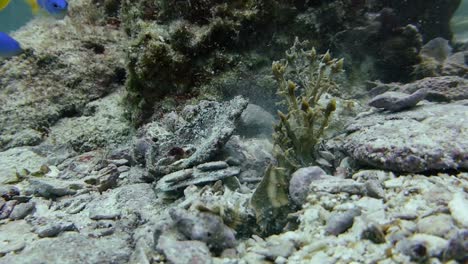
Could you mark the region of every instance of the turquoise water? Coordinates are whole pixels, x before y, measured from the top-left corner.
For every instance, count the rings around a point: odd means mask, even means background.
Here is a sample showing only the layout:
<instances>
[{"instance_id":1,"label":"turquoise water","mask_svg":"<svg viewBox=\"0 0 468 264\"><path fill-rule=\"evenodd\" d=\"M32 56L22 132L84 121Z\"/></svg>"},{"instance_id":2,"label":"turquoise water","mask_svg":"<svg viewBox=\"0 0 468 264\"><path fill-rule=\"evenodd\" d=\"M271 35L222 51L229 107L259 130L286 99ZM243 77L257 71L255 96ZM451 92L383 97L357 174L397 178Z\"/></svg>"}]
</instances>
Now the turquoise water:
<instances>
[{"instance_id":1,"label":"turquoise water","mask_svg":"<svg viewBox=\"0 0 468 264\"><path fill-rule=\"evenodd\" d=\"M5 9L0 12L0 32L9 32L17 29L27 23L32 17L31 10L29 6L25 1L19 0L13 0Z\"/></svg>"}]
</instances>

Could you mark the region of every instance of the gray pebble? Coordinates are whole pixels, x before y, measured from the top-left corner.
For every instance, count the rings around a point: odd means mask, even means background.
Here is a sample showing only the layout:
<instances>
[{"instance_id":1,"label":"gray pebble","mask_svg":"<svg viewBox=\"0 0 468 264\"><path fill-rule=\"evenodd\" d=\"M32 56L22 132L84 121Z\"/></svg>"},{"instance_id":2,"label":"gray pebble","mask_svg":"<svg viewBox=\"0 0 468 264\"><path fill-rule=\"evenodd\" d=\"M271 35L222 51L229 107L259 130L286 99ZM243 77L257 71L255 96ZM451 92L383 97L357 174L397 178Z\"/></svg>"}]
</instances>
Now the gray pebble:
<instances>
[{"instance_id":1,"label":"gray pebble","mask_svg":"<svg viewBox=\"0 0 468 264\"><path fill-rule=\"evenodd\" d=\"M32 212L34 210L35 206L36 205L32 202L27 202L29 203L21 203L16 205L13 210L9 216L10 219L13 220L17 220L22 219Z\"/></svg>"},{"instance_id":2,"label":"gray pebble","mask_svg":"<svg viewBox=\"0 0 468 264\"><path fill-rule=\"evenodd\" d=\"M381 199L385 198L385 192L382 186L378 181L373 180L365 183L366 191L366 195L373 198Z\"/></svg>"},{"instance_id":3,"label":"gray pebble","mask_svg":"<svg viewBox=\"0 0 468 264\"><path fill-rule=\"evenodd\" d=\"M12 197L15 196L19 195L20 193L19 189L16 187L15 186L3 185L4 186L0 186L0 197L1 197L6 200L11 200Z\"/></svg>"},{"instance_id":4,"label":"gray pebble","mask_svg":"<svg viewBox=\"0 0 468 264\"><path fill-rule=\"evenodd\" d=\"M423 263L428 260L429 256L429 255L426 243L423 241L411 240L403 239L397 243L396 247L400 252L409 257L411 261L414 261L419 263Z\"/></svg>"},{"instance_id":5,"label":"gray pebble","mask_svg":"<svg viewBox=\"0 0 468 264\"><path fill-rule=\"evenodd\" d=\"M55 237L64 231L76 231L77 229L73 223L51 223L44 226L38 227L35 231L36 234L40 237Z\"/></svg>"},{"instance_id":6,"label":"gray pebble","mask_svg":"<svg viewBox=\"0 0 468 264\"><path fill-rule=\"evenodd\" d=\"M447 239L456 233L456 227L453 220L451 216L446 214L439 214L435 215L431 215L420 219L417 223L418 232L422 233L443 237Z\"/></svg>"},{"instance_id":7,"label":"gray pebble","mask_svg":"<svg viewBox=\"0 0 468 264\"><path fill-rule=\"evenodd\" d=\"M118 170L119 174L120 173L126 172L130 170L130 167L128 166L123 165L125 166L119 166L117 170Z\"/></svg>"},{"instance_id":8,"label":"gray pebble","mask_svg":"<svg viewBox=\"0 0 468 264\"><path fill-rule=\"evenodd\" d=\"M446 249L444 251L443 255L443 259L446 261L452 260L456 260L460 263L467 263L468 261L468 230L463 230L459 232L452 238L451 238Z\"/></svg>"},{"instance_id":9,"label":"gray pebble","mask_svg":"<svg viewBox=\"0 0 468 264\"><path fill-rule=\"evenodd\" d=\"M0 219L4 219L8 218L11 213L18 202L14 200L12 200L5 202L5 204L1 207L0 212Z\"/></svg>"},{"instance_id":10,"label":"gray pebble","mask_svg":"<svg viewBox=\"0 0 468 264\"><path fill-rule=\"evenodd\" d=\"M383 232L381 227L375 224L371 224L367 226L367 227L363 232L361 236L363 239L367 239L377 244L385 243L386 239L385 240L385 235Z\"/></svg>"},{"instance_id":11,"label":"gray pebble","mask_svg":"<svg viewBox=\"0 0 468 264\"><path fill-rule=\"evenodd\" d=\"M23 250L26 244L24 242L20 241L15 241L17 242L10 243L1 247L0 250L0 256L2 256L8 253L13 252L17 252Z\"/></svg>"},{"instance_id":12,"label":"gray pebble","mask_svg":"<svg viewBox=\"0 0 468 264\"><path fill-rule=\"evenodd\" d=\"M419 102L425 98L428 92L428 89L420 89L410 95L404 93L398 92L386 92L371 99L368 104L371 106L378 108L382 108L388 110L392 112L396 112L410 108L415 106Z\"/></svg>"},{"instance_id":13,"label":"gray pebble","mask_svg":"<svg viewBox=\"0 0 468 264\"><path fill-rule=\"evenodd\" d=\"M126 159L115 159L113 160L108 160L108 162L114 164L118 166L128 165L129 163L130 162Z\"/></svg>"},{"instance_id":14,"label":"gray pebble","mask_svg":"<svg viewBox=\"0 0 468 264\"><path fill-rule=\"evenodd\" d=\"M201 164L197 166L197 170L198 169L202 171L213 171L227 168L228 166L228 164L224 161L213 161L215 162L210 162Z\"/></svg>"},{"instance_id":15,"label":"gray pebble","mask_svg":"<svg viewBox=\"0 0 468 264\"><path fill-rule=\"evenodd\" d=\"M293 173L289 185L289 193L291 198L295 204L300 205L304 203L307 196L309 192L309 186L312 181L320 179L326 176L326 172L317 166L302 168Z\"/></svg>"},{"instance_id":16,"label":"gray pebble","mask_svg":"<svg viewBox=\"0 0 468 264\"><path fill-rule=\"evenodd\" d=\"M278 241L271 242L273 241L268 241L265 246L259 249L252 250L256 253L260 254L264 256L268 259L275 259L278 257L288 258L295 250L295 246L293 242L289 240L278 240Z\"/></svg>"},{"instance_id":17,"label":"gray pebble","mask_svg":"<svg viewBox=\"0 0 468 264\"><path fill-rule=\"evenodd\" d=\"M111 213L107 214L97 213L97 212L92 214L88 217L93 220L113 220L120 219L121 215L119 212Z\"/></svg>"},{"instance_id":18,"label":"gray pebble","mask_svg":"<svg viewBox=\"0 0 468 264\"><path fill-rule=\"evenodd\" d=\"M37 228L35 232L39 237L54 237L61 233L63 230L61 224L57 223L52 223L54 224L48 224L48 225Z\"/></svg>"},{"instance_id":19,"label":"gray pebble","mask_svg":"<svg viewBox=\"0 0 468 264\"><path fill-rule=\"evenodd\" d=\"M328 234L337 235L343 233L349 229L353 225L354 221L354 217L355 217L361 214L360 210L358 209L351 209L347 211L340 213L332 213L327 222L326 231Z\"/></svg>"}]
</instances>

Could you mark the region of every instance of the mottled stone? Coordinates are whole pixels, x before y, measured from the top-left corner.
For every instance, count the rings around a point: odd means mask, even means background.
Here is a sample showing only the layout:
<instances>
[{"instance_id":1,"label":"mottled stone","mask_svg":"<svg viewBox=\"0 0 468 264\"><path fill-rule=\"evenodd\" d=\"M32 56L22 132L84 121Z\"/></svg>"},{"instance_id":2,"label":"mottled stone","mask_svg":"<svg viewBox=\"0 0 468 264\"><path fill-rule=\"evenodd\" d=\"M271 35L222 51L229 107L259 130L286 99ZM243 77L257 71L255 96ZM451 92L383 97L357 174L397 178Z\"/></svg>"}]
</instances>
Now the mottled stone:
<instances>
[{"instance_id":1,"label":"mottled stone","mask_svg":"<svg viewBox=\"0 0 468 264\"><path fill-rule=\"evenodd\" d=\"M443 259L446 261L451 260L456 260L460 262L458 263L466 263L468 260L468 230L462 230L456 234L450 239L447 247L444 251L443 255Z\"/></svg>"},{"instance_id":2,"label":"mottled stone","mask_svg":"<svg viewBox=\"0 0 468 264\"><path fill-rule=\"evenodd\" d=\"M465 228L468 228L468 198L466 198L466 194L462 192L458 192L453 195L453 199L449 202L449 208L452 216L458 224Z\"/></svg>"},{"instance_id":3,"label":"mottled stone","mask_svg":"<svg viewBox=\"0 0 468 264\"><path fill-rule=\"evenodd\" d=\"M84 188L84 184L80 182L62 181L57 179L49 178L43 178L39 179L29 179L30 187L31 191L34 195L39 196L46 198L55 198L68 195L72 195L76 194L76 190Z\"/></svg>"},{"instance_id":4,"label":"mottled stone","mask_svg":"<svg viewBox=\"0 0 468 264\"><path fill-rule=\"evenodd\" d=\"M208 264L212 263L212 259L211 254L206 244L200 241L178 241L172 238L165 236L161 236L157 243L157 249L163 253L166 257L169 262L175 264Z\"/></svg>"},{"instance_id":5,"label":"mottled stone","mask_svg":"<svg viewBox=\"0 0 468 264\"><path fill-rule=\"evenodd\" d=\"M149 175L156 179L168 174L193 167L213 160L220 153L222 148L230 138L234 132L237 126L237 122L248 103L243 97L239 96L225 102L205 101L201 101L196 105L187 105L179 115L184 121L176 124L176 127L169 127L157 122L153 122L143 127L141 133L143 137L151 139L146 141L149 145L139 143L138 146L143 144L142 149L134 152L140 153L146 149L145 162L147 169Z\"/></svg>"},{"instance_id":6,"label":"mottled stone","mask_svg":"<svg viewBox=\"0 0 468 264\"><path fill-rule=\"evenodd\" d=\"M35 205L33 202L29 202L27 203L21 203L16 205L11 213L10 212L9 218L13 220L17 220L22 219L32 212L34 209Z\"/></svg>"},{"instance_id":7,"label":"mottled stone","mask_svg":"<svg viewBox=\"0 0 468 264\"><path fill-rule=\"evenodd\" d=\"M420 89L427 89L427 95L425 99L432 101L444 101L442 102L461 100L468 99L468 81L466 78L455 76L442 76L440 77L430 77L419 80L412 83L406 84L397 88L400 90L408 93L412 93Z\"/></svg>"},{"instance_id":8,"label":"mottled stone","mask_svg":"<svg viewBox=\"0 0 468 264\"><path fill-rule=\"evenodd\" d=\"M289 185L289 194L294 203L298 205L302 205L304 203L307 196L309 192L309 186L312 181L316 180L321 179L327 176L326 172L316 165L312 167L301 168L293 173Z\"/></svg>"},{"instance_id":9,"label":"mottled stone","mask_svg":"<svg viewBox=\"0 0 468 264\"><path fill-rule=\"evenodd\" d=\"M14 200L10 200L10 201L5 202L3 206L0 209L0 220L8 218L11 213L14 209L14 208L18 202Z\"/></svg>"},{"instance_id":10,"label":"mottled stone","mask_svg":"<svg viewBox=\"0 0 468 264\"><path fill-rule=\"evenodd\" d=\"M350 209L349 211L343 212L332 213L332 214L327 221L327 224L325 229L328 234L334 235L336 236L344 232L349 229L353 225L355 217L361 214L361 211L358 209Z\"/></svg>"},{"instance_id":11,"label":"mottled stone","mask_svg":"<svg viewBox=\"0 0 468 264\"><path fill-rule=\"evenodd\" d=\"M411 95L399 92L386 92L371 99L368 104L371 106L378 108L382 108L392 112L396 112L411 108L424 99L427 94L427 89L421 89L411 94Z\"/></svg>"},{"instance_id":12,"label":"mottled stone","mask_svg":"<svg viewBox=\"0 0 468 264\"><path fill-rule=\"evenodd\" d=\"M438 214L436 215L431 215L420 219L417 223L418 232L432 235L447 238L453 234L453 232L456 232L456 227L453 220L451 216L446 214Z\"/></svg>"},{"instance_id":13,"label":"mottled stone","mask_svg":"<svg viewBox=\"0 0 468 264\"><path fill-rule=\"evenodd\" d=\"M212 171L224 169L228 167L228 164L224 161L213 161L215 162L210 162L201 164L196 167L198 169L202 171Z\"/></svg>"},{"instance_id":14,"label":"mottled stone","mask_svg":"<svg viewBox=\"0 0 468 264\"><path fill-rule=\"evenodd\" d=\"M167 175L160 179L156 185L155 189L159 191L163 191L165 192L177 190L190 185L202 184L212 182L239 175L240 171L239 167L226 167L228 168L212 171L202 171L196 168L192 169L187 169L175 172Z\"/></svg>"},{"instance_id":15,"label":"mottled stone","mask_svg":"<svg viewBox=\"0 0 468 264\"><path fill-rule=\"evenodd\" d=\"M184 210L171 210L170 215L177 230L183 234L188 240L198 240L204 242L209 248L215 252L221 253L224 249L233 247L237 244L234 231L225 225L220 217L209 213L202 213L194 214Z\"/></svg>"},{"instance_id":16,"label":"mottled stone","mask_svg":"<svg viewBox=\"0 0 468 264\"><path fill-rule=\"evenodd\" d=\"M26 245L25 242L19 241L18 242L14 242L5 246L2 246L0 249L0 256L2 256L8 253L13 252L17 252L23 250Z\"/></svg>"},{"instance_id":17,"label":"mottled stone","mask_svg":"<svg viewBox=\"0 0 468 264\"><path fill-rule=\"evenodd\" d=\"M348 135L342 140L346 143L341 147L357 161L377 168L395 171L412 172L419 172L433 170L468 169L468 102L460 101L448 104L426 104L407 111L396 113L380 112L355 119L347 128Z\"/></svg>"}]
</instances>

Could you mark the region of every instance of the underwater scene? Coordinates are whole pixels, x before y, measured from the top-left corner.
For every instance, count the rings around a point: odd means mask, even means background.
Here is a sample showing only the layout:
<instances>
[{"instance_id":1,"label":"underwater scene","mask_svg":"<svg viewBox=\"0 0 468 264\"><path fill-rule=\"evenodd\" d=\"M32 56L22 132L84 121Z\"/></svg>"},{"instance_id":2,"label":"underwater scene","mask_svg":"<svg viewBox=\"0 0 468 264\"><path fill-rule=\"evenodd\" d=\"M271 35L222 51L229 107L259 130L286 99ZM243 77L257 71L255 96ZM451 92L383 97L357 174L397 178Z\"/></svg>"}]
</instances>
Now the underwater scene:
<instances>
[{"instance_id":1,"label":"underwater scene","mask_svg":"<svg viewBox=\"0 0 468 264\"><path fill-rule=\"evenodd\" d=\"M0 0L0 264L98 263L249 264L412 264L468 264L468 0L47 0Z\"/></svg>"}]
</instances>

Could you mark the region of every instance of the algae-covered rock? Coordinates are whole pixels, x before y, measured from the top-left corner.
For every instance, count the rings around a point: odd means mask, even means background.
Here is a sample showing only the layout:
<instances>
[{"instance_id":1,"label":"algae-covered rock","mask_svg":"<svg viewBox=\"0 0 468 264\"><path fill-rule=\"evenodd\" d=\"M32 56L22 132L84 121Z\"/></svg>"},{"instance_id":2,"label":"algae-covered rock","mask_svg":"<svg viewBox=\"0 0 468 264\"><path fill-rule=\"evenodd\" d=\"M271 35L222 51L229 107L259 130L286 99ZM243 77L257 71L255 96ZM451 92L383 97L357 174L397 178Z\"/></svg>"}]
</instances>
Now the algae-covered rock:
<instances>
[{"instance_id":1,"label":"algae-covered rock","mask_svg":"<svg viewBox=\"0 0 468 264\"><path fill-rule=\"evenodd\" d=\"M153 179L157 179L167 174L177 171L190 168L209 161L216 158L216 154L220 154L223 147L236 129L238 121L243 111L247 106L247 101L241 97L237 97L232 100L227 102L221 103L213 101L202 101L196 105L187 105L179 115L174 113L167 115L162 123L157 122L153 122L143 127L141 134L141 138L137 140L134 147L134 151L139 157L144 156L145 163L149 174ZM237 174L227 173L232 176Z\"/></svg>"},{"instance_id":2,"label":"algae-covered rock","mask_svg":"<svg viewBox=\"0 0 468 264\"><path fill-rule=\"evenodd\" d=\"M468 142L467 128L468 108L465 101L458 101L447 104L426 104L414 109L397 113L376 113L356 119L347 128L348 134L345 138L345 143L343 147L352 157L359 161L369 165L394 171L413 172L420 172L434 170L441 171L455 169L463 170L468 168L467 156Z\"/></svg>"},{"instance_id":3,"label":"algae-covered rock","mask_svg":"<svg viewBox=\"0 0 468 264\"><path fill-rule=\"evenodd\" d=\"M64 117L71 117L83 115L82 109L87 103L103 97L117 89L121 86L125 78L125 73L123 57L123 34L118 30L107 25L99 25L89 24L83 13L88 11L82 1L72 3L70 8L74 10L67 18L61 21L37 17L28 24L12 34L21 44L25 51L22 55L0 61L0 132L0 150L4 150L18 146L37 145L47 138L51 126ZM94 49L97 45L101 49Z\"/></svg>"}]
</instances>

